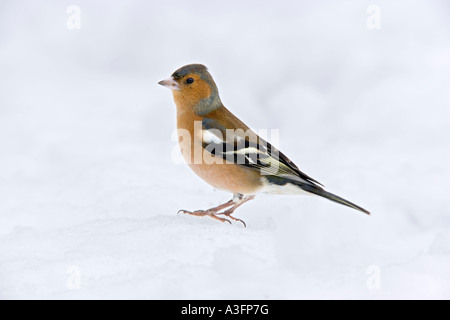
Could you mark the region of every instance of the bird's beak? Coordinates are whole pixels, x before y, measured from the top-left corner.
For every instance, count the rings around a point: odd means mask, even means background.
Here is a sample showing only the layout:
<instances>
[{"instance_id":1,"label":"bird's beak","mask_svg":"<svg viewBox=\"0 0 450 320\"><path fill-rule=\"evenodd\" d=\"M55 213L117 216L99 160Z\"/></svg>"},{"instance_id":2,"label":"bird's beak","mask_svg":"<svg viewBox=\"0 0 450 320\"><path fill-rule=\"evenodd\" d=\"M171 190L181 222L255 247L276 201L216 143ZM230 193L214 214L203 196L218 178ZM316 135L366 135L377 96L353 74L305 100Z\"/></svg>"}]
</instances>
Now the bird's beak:
<instances>
[{"instance_id":1,"label":"bird's beak","mask_svg":"<svg viewBox=\"0 0 450 320\"><path fill-rule=\"evenodd\" d=\"M157 83L172 90L180 90L180 87L178 83L171 77L171 78L164 80L163 80Z\"/></svg>"}]
</instances>

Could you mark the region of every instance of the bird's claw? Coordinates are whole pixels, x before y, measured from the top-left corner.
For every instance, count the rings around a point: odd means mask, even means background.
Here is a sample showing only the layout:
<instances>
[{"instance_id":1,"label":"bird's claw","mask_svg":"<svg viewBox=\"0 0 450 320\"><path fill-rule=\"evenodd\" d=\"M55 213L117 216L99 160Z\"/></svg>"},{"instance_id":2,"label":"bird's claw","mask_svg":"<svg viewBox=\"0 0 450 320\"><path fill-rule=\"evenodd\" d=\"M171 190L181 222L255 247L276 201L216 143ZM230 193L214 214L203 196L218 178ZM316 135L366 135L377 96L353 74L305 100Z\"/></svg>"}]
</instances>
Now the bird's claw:
<instances>
[{"instance_id":1,"label":"bird's claw","mask_svg":"<svg viewBox=\"0 0 450 320\"><path fill-rule=\"evenodd\" d=\"M232 225L232 222L228 219L220 217L217 216L220 215L225 215L231 219L235 221L240 221L246 228L246 225L244 221L240 219L231 216L231 213L227 213L227 211L222 212L218 212L213 210L199 210L193 211L183 210L184 209L177 211L177 214L181 213L186 214L197 216L208 216L219 221L223 222L227 222Z\"/></svg>"},{"instance_id":2,"label":"bird's claw","mask_svg":"<svg viewBox=\"0 0 450 320\"><path fill-rule=\"evenodd\" d=\"M242 220L238 218L231 216L232 212L223 211L225 212L217 213L217 215L225 215L231 219L235 221L237 221L241 222L244 226L246 229L246 223Z\"/></svg>"}]
</instances>

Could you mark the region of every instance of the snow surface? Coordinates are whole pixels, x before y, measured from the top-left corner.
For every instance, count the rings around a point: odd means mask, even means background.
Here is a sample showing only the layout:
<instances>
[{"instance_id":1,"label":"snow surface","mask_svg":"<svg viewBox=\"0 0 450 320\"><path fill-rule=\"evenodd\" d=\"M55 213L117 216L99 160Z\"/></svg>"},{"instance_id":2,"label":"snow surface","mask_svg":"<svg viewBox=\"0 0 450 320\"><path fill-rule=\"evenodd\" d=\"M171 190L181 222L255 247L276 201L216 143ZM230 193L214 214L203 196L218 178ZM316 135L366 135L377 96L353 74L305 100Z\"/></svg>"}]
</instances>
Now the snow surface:
<instances>
[{"instance_id":1,"label":"snow surface","mask_svg":"<svg viewBox=\"0 0 450 320\"><path fill-rule=\"evenodd\" d=\"M212 3L208 1L2 1L0 10L0 299L136 298L141 299L250 299L347 298L353 299L450 298L449 134L450 122L450 26L448 1L270 1ZM316 197L261 195L238 210L236 215L247 222L247 229L237 222L230 226L211 219L175 214L180 209L202 209L228 201L231 195L213 189L194 175L185 165L172 160L177 151L172 135L175 124L175 110L170 92L156 84L179 67L189 63L205 63L217 81L224 104L255 130L280 128L280 147L300 168L334 192L374 212L371 217ZM67 6L74 4L81 8L81 30L67 30ZM377 5L381 11L381 30L369 30L366 25L368 5Z\"/></svg>"}]
</instances>

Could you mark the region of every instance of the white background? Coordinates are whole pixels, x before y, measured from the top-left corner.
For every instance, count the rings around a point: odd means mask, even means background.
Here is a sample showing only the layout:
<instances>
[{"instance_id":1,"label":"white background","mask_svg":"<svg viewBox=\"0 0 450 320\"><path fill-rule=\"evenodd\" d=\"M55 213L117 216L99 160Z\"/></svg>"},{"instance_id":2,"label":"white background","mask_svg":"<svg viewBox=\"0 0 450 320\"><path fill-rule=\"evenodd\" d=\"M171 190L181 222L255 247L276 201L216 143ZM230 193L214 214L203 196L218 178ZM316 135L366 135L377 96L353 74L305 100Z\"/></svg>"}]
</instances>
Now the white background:
<instances>
[{"instance_id":1,"label":"white background","mask_svg":"<svg viewBox=\"0 0 450 320\"><path fill-rule=\"evenodd\" d=\"M226 1L221 4L208 1L5 1L0 1L0 299L30 298L251 299L346 298L356 299L403 298L450 298L449 134L450 74L450 26L448 1L253 1ZM203 209L228 201L231 195L215 190L194 175L185 165L172 162L177 146L171 138L175 125L175 110L170 91L156 84L182 65L201 62L209 68L218 85L223 103L253 129L280 129L279 147L305 172L325 184L326 188L372 211L372 217L316 197L260 195L236 212L249 226L222 224L214 219L177 215L178 209ZM78 5L81 10L81 30L67 29L68 5ZM381 30L371 30L366 26L369 5L377 5L381 13Z\"/></svg>"}]
</instances>

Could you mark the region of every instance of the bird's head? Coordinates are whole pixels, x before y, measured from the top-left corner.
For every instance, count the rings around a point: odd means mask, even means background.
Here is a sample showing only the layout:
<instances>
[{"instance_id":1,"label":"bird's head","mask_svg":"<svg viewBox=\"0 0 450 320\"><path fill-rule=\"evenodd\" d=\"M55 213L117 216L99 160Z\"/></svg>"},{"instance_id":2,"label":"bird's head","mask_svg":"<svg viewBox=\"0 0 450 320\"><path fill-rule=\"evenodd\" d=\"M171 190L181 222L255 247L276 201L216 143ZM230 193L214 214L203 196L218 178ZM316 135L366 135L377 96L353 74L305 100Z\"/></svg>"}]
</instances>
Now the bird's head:
<instances>
[{"instance_id":1,"label":"bird's head","mask_svg":"<svg viewBox=\"0 0 450 320\"><path fill-rule=\"evenodd\" d=\"M193 108L196 114L203 115L212 111L221 106L221 103L217 87L212 77L205 66L200 64L191 64L182 67L175 71L170 78L159 82L159 84L172 90L175 101L178 106L179 104Z\"/></svg>"}]
</instances>

